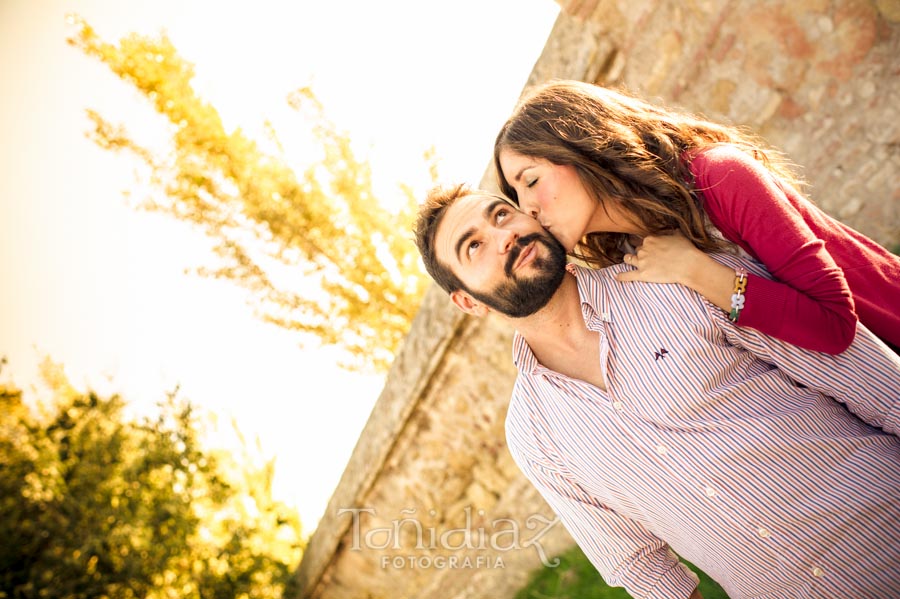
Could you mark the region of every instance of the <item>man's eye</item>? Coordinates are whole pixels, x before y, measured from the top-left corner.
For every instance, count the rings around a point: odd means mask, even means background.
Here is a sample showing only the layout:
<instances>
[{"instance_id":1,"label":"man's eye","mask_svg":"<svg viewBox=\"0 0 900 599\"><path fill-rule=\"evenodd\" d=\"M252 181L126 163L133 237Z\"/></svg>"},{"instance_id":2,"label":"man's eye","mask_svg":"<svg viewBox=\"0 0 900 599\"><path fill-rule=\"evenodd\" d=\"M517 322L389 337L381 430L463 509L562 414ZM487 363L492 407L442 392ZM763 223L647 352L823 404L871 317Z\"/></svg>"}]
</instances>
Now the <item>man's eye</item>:
<instances>
[{"instance_id":1,"label":"man's eye","mask_svg":"<svg viewBox=\"0 0 900 599\"><path fill-rule=\"evenodd\" d=\"M480 241L472 241L468 244L467 249L467 255L471 256L474 251L479 247L480 247L481 243Z\"/></svg>"},{"instance_id":2,"label":"man's eye","mask_svg":"<svg viewBox=\"0 0 900 599\"><path fill-rule=\"evenodd\" d=\"M501 208L496 212L495 219L498 223L502 221L511 213L507 208Z\"/></svg>"}]
</instances>

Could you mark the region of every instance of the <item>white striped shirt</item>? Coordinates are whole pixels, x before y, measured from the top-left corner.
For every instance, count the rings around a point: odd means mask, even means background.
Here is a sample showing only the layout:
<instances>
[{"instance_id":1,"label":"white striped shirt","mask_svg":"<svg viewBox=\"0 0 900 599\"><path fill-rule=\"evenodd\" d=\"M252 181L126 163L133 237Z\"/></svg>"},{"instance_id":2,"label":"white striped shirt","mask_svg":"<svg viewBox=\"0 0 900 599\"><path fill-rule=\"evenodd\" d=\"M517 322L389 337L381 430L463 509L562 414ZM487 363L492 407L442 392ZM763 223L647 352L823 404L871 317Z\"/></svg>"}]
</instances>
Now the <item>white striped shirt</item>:
<instances>
[{"instance_id":1,"label":"white striped shirt","mask_svg":"<svg viewBox=\"0 0 900 599\"><path fill-rule=\"evenodd\" d=\"M900 359L861 326L850 349L836 356L807 351L731 323L721 310L681 285L619 283L612 275L631 267L618 265L599 271L570 266L577 278L584 319L590 329L599 333L600 367L608 390L543 368L521 336L514 337L513 356L519 371L506 421L508 446L519 467L539 490L609 585L624 586L635 597L688 598L697 581L671 550L703 569L734 599L745 597L799 599L900 597ZM736 257L716 256L733 267ZM740 262L750 270L762 274L758 266Z\"/></svg>"}]
</instances>

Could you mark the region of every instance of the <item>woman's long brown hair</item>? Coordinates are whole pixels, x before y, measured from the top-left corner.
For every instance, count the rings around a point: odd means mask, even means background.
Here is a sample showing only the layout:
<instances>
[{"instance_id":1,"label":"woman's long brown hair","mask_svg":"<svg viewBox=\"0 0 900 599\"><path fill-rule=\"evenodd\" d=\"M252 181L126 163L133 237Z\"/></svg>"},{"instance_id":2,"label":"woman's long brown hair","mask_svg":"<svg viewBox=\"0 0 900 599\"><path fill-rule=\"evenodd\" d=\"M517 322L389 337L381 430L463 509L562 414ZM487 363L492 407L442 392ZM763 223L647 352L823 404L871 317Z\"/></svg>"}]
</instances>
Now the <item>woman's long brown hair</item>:
<instances>
[{"instance_id":1,"label":"woman's long brown hair","mask_svg":"<svg viewBox=\"0 0 900 599\"><path fill-rule=\"evenodd\" d=\"M658 106L620 92L578 81L555 81L539 87L524 98L499 132L494 145L494 161L500 187L507 196L518 204L517 194L504 177L499 158L501 149L509 149L525 156L543 158L555 164L574 166L585 186L599 203L616 202L636 217L641 228L651 235L678 230L703 251L723 250L723 242L709 235L702 203L702 191L695 188L688 157L691 151L723 143L736 145L761 162L784 183L799 188L800 183L780 154L757 137L739 128L717 124L692 115ZM625 233L588 233L572 255L594 266L604 266L622 262Z\"/></svg>"}]
</instances>

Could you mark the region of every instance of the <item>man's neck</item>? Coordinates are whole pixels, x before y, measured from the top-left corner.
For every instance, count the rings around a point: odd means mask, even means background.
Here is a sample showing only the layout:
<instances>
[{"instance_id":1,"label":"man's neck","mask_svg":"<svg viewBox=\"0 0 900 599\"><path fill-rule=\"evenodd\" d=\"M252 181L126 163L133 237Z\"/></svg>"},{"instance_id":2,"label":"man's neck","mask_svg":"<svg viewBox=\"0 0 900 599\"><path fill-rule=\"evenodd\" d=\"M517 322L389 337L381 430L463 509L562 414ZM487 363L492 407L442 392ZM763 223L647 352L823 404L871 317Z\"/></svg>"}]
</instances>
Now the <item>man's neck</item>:
<instances>
[{"instance_id":1,"label":"man's neck","mask_svg":"<svg viewBox=\"0 0 900 599\"><path fill-rule=\"evenodd\" d=\"M531 317L514 321L514 325L524 338L538 362L551 370L592 384L601 389L606 389L606 382L599 363L600 356L597 332L588 329L583 318L577 280L573 274L567 273L561 286L546 307Z\"/></svg>"},{"instance_id":2,"label":"man's neck","mask_svg":"<svg viewBox=\"0 0 900 599\"><path fill-rule=\"evenodd\" d=\"M532 315L521 319L511 319L511 323L526 340L533 351L541 348L564 351L568 348L577 349L589 332L586 328L581 309L581 301L576 278L573 274L567 272L559 288L544 308Z\"/></svg>"}]
</instances>

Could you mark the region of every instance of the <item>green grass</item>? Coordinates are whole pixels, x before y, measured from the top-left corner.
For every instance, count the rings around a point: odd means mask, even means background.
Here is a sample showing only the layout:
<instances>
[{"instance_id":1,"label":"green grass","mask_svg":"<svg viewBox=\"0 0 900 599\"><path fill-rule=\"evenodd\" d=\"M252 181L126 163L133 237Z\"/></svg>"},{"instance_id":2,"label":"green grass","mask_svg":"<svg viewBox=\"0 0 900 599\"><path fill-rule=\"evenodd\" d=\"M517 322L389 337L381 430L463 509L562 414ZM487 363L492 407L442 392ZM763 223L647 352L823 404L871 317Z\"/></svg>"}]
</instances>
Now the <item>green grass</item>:
<instances>
[{"instance_id":1,"label":"green grass","mask_svg":"<svg viewBox=\"0 0 900 599\"><path fill-rule=\"evenodd\" d=\"M559 557L561 564L555 568L543 567L534 573L529 583L516 594L515 599L631 599L630 595L620 587L608 587L599 574L581 550L576 546ZM727 599L727 595L719 586L701 571L691 564L686 563L700 578L699 589L705 599Z\"/></svg>"}]
</instances>

